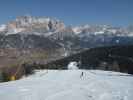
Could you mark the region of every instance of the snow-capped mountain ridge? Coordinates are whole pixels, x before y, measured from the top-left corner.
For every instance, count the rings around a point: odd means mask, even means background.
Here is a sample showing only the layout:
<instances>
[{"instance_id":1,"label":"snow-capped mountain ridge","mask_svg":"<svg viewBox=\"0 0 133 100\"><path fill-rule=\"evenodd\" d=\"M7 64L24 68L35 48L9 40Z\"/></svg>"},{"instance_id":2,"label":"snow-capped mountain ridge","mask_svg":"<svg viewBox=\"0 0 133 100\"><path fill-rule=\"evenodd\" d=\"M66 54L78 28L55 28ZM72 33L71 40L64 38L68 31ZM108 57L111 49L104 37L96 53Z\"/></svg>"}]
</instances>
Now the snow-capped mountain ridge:
<instances>
[{"instance_id":1,"label":"snow-capped mountain ridge","mask_svg":"<svg viewBox=\"0 0 133 100\"><path fill-rule=\"evenodd\" d=\"M7 26L3 24L4 25L0 25L0 32L4 31L5 30Z\"/></svg>"},{"instance_id":2,"label":"snow-capped mountain ridge","mask_svg":"<svg viewBox=\"0 0 133 100\"><path fill-rule=\"evenodd\" d=\"M61 21L53 18L45 17L40 17L24 16L19 16L21 17L17 17L16 20L12 21L7 24L3 25L0 26L0 32L2 32L6 30L5 34L16 34L22 32L26 32L39 33L44 34L42 33L52 32L64 29L65 27L64 23Z\"/></svg>"},{"instance_id":3,"label":"snow-capped mountain ridge","mask_svg":"<svg viewBox=\"0 0 133 100\"><path fill-rule=\"evenodd\" d=\"M79 36L79 34L88 33L89 36L91 34L96 35L103 34L108 35L112 35L112 34L117 36L121 35L122 36L130 36L128 35L132 34L127 28L119 27L114 27L110 25L87 25L89 24L80 26L73 27L73 29L74 33L78 34Z\"/></svg>"},{"instance_id":4,"label":"snow-capped mountain ridge","mask_svg":"<svg viewBox=\"0 0 133 100\"><path fill-rule=\"evenodd\" d=\"M28 32L43 34L51 32L50 33L50 34L59 32L63 32L63 30L67 30L68 29L65 24L61 21L55 18L45 17L41 17L25 16L21 16L17 17L14 21L10 21L8 24L2 25L0 27L0 32L4 32L6 34L13 34ZM114 27L110 25L91 25L87 24L85 25L70 27L72 29L73 33L75 33L77 35L85 33L97 35L100 34L105 34L109 35L112 34L122 36L132 36L133 32L133 30L131 26L126 28L120 27Z\"/></svg>"}]
</instances>

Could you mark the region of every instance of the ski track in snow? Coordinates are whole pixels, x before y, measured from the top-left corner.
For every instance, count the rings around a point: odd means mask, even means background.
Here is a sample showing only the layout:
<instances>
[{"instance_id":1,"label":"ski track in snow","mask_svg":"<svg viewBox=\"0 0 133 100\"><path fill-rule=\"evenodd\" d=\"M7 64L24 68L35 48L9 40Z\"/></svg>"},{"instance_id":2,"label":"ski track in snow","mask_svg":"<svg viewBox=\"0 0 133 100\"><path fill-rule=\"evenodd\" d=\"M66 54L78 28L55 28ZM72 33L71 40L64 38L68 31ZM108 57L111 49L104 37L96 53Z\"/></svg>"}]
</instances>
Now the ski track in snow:
<instances>
[{"instance_id":1,"label":"ski track in snow","mask_svg":"<svg viewBox=\"0 0 133 100\"><path fill-rule=\"evenodd\" d=\"M124 74L115 72L107 71L109 72L104 71L94 70L48 70L48 72L45 70L41 71L37 71L36 74L30 76L26 78L24 78L20 80L9 82L4 83L0 83L0 100L132 100L133 96L133 76L128 76L128 74ZM80 77L82 72L84 72L83 76L81 77Z\"/></svg>"}]
</instances>

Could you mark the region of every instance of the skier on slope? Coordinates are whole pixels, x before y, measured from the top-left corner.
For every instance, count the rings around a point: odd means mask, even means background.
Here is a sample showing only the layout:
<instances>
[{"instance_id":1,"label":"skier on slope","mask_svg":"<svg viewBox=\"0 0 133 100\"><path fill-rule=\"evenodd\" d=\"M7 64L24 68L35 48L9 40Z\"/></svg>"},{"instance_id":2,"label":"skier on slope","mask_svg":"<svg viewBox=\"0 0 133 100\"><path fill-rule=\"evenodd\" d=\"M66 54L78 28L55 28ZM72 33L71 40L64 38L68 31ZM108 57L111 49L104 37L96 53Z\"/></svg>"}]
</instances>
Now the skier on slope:
<instances>
[{"instance_id":1,"label":"skier on slope","mask_svg":"<svg viewBox=\"0 0 133 100\"><path fill-rule=\"evenodd\" d=\"M84 73L82 72L80 76L80 78L83 77Z\"/></svg>"}]
</instances>

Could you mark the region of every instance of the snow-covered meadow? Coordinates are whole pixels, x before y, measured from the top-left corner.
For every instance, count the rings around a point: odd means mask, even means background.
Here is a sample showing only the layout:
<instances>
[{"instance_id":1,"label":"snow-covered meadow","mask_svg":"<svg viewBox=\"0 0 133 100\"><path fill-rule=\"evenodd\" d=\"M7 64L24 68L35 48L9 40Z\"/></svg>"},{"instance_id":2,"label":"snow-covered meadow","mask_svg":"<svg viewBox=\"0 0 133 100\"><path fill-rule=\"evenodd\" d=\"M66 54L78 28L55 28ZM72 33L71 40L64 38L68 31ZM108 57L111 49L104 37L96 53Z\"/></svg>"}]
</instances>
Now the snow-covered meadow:
<instances>
[{"instance_id":1,"label":"snow-covered meadow","mask_svg":"<svg viewBox=\"0 0 133 100\"><path fill-rule=\"evenodd\" d=\"M104 71L94 70L40 70L42 71L37 70L35 74L23 79L15 81L0 84L0 100L132 100L133 98L133 76L131 76L127 74L118 73L109 71L108 72ZM81 75L82 73L83 71L83 76Z\"/></svg>"}]
</instances>

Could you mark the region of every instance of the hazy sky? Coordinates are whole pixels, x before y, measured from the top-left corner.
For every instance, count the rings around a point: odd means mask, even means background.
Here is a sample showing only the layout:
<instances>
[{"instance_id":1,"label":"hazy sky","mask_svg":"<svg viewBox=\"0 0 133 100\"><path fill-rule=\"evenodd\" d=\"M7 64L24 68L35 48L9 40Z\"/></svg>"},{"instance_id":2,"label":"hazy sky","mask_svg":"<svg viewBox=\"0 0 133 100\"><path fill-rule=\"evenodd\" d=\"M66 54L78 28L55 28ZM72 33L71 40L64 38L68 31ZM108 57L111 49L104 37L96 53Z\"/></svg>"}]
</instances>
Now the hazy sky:
<instances>
[{"instance_id":1,"label":"hazy sky","mask_svg":"<svg viewBox=\"0 0 133 100\"><path fill-rule=\"evenodd\" d=\"M133 24L133 0L0 0L0 24L8 22L10 20L15 19L15 17L23 15L42 16L46 16L55 17L62 20L63 21L68 25L69 24L76 25L89 23L87 24L107 24L120 25L124 26L126 25Z\"/></svg>"}]
</instances>

